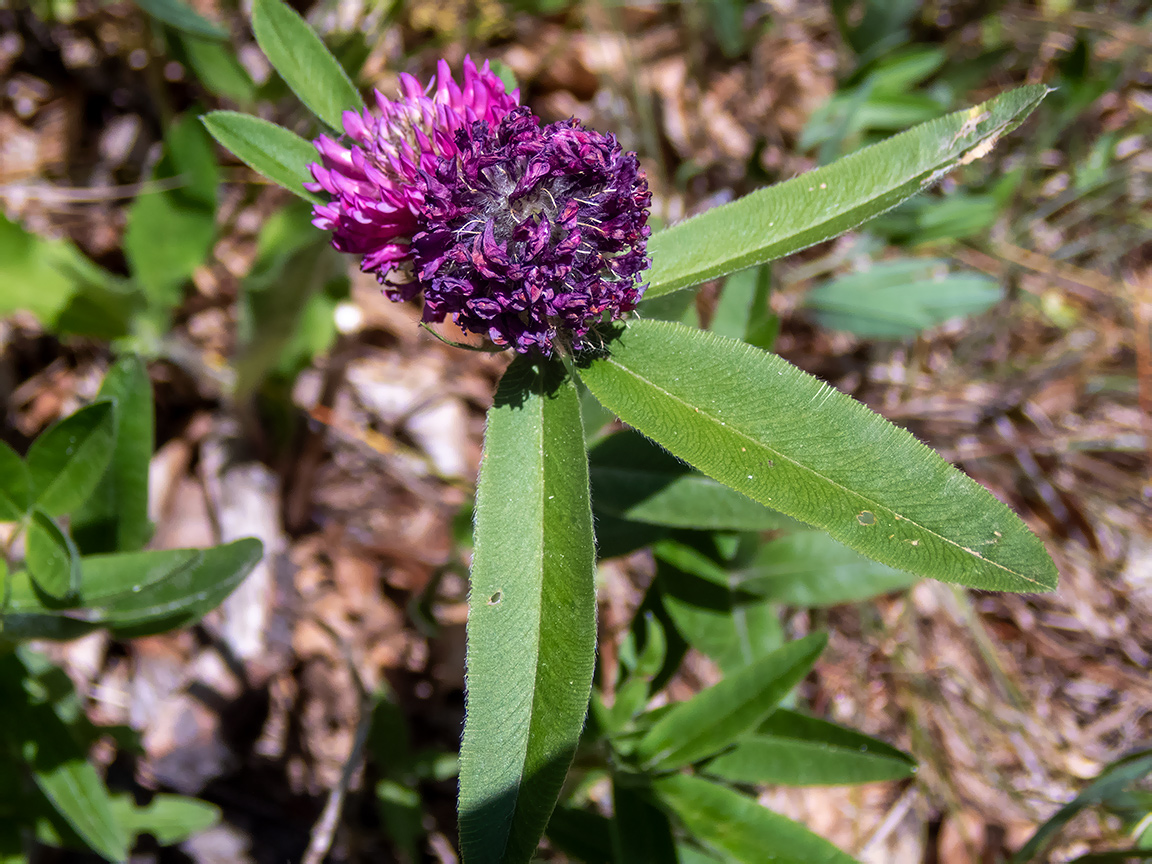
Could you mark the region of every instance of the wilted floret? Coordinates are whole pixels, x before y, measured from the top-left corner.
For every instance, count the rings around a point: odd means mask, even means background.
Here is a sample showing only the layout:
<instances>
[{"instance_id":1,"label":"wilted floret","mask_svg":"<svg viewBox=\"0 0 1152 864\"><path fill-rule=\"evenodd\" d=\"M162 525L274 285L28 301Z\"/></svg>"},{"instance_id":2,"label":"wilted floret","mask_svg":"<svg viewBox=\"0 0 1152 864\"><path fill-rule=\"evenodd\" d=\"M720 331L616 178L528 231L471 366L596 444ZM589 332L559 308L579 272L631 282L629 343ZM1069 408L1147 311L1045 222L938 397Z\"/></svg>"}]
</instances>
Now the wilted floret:
<instances>
[{"instance_id":1,"label":"wilted floret","mask_svg":"<svg viewBox=\"0 0 1152 864\"><path fill-rule=\"evenodd\" d=\"M615 318L635 307L643 290L638 277L644 267L650 193L634 153L625 153L612 135L602 135L573 120L543 126L489 70L465 61L464 88L458 87L441 61L434 94L426 96L411 76L402 76L403 98L394 103L376 94L380 114L344 112L345 130L354 143L349 150L325 136L317 141L323 164L312 166L315 191L327 191L335 200L315 209L314 225L332 231L335 248L362 256L362 270L376 273L391 300L407 300L424 291L424 321L440 322L448 315L463 329L524 352L550 353L556 343L580 348L590 328L605 317Z\"/></svg>"}]
</instances>

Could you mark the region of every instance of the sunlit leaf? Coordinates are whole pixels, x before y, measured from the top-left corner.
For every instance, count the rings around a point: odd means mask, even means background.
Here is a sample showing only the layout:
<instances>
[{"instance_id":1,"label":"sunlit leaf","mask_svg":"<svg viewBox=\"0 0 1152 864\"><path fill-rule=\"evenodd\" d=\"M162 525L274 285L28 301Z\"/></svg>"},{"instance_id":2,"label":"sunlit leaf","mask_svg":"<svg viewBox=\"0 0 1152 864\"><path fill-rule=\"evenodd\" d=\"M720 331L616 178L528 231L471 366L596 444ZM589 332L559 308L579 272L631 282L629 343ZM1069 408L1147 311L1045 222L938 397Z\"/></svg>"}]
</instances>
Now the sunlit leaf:
<instances>
[{"instance_id":1,"label":"sunlit leaf","mask_svg":"<svg viewBox=\"0 0 1152 864\"><path fill-rule=\"evenodd\" d=\"M923 259L907 259L877 263L870 268L849 274L821 284L806 294L804 305L814 311L821 325L831 329L844 330L865 338L906 338L951 319L978 314L986 311L1002 299L1002 288L996 280L978 274L949 272L945 262Z\"/></svg>"},{"instance_id":2,"label":"sunlit leaf","mask_svg":"<svg viewBox=\"0 0 1152 864\"><path fill-rule=\"evenodd\" d=\"M836 539L875 560L917 574L995 591L1051 591L1058 581L1055 567L1040 541L1008 507L911 436L842 393L775 356L739 342L666 322L634 321L609 343L607 354L588 360L580 376L596 397L625 421L683 460L752 499L827 531Z\"/></svg>"},{"instance_id":3,"label":"sunlit leaf","mask_svg":"<svg viewBox=\"0 0 1152 864\"><path fill-rule=\"evenodd\" d=\"M673 774L653 780L652 787L662 804L677 816L695 838L723 853L732 861L744 864L856 864L855 860L830 843L799 824L760 805L755 799L700 777L683 774Z\"/></svg>"},{"instance_id":4,"label":"sunlit leaf","mask_svg":"<svg viewBox=\"0 0 1152 864\"><path fill-rule=\"evenodd\" d=\"M115 438L116 420L114 403L102 401L86 407L52 425L37 437L29 449L26 458L35 505L52 517L63 515L84 503L97 485L112 456Z\"/></svg>"},{"instance_id":5,"label":"sunlit leaf","mask_svg":"<svg viewBox=\"0 0 1152 864\"><path fill-rule=\"evenodd\" d=\"M208 113L201 118L209 133L223 146L254 170L308 202L316 204L324 200L318 195L305 190L303 184L313 180L307 165L318 161L318 153L312 144L290 131L260 118L238 112L218 110Z\"/></svg>"},{"instance_id":6,"label":"sunlit leaf","mask_svg":"<svg viewBox=\"0 0 1152 864\"><path fill-rule=\"evenodd\" d=\"M783 256L838 235L887 210L934 183L956 167L986 154L1000 137L1015 128L1034 109L1049 91L1045 85L1029 85L1003 94L980 105L933 120L811 172L748 195L654 234L647 245L652 261L646 298L651 298Z\"/></svg>"},{"instance_id":7,"label":"sunlit leaf","mask_svg":"<svg viewBox=\"0 0 1152 864\"><path fill-rule=\"evenodd\" d=\"M879 740L829 722L784 709L776 709L754 734L742 738L734 748L709 761L701 770L705 773L735 783L804 786L855 784L904 778L915 774L917 764L911 757Z\"/></svg>"},{"instance_id":8,"label":"sunlit leaf","mask_svg":"<svg viewBox=\"0 0 1152 864\"><path fill-rule=\"evenodd\" d=\"M79 553L72 539L49 517L39 510L34 510L28 527L26 537L26 567L39 588L53 598L65 598L78 590L80 578L80 566Z\"/></svg>"},{"instance_id":9,"label":"sunlit leaf","mask_svg":"<svg viewBox=\"0 0 1152 864\"><path fill-rule=\"evenodd\" d=\"M309 109L333 129L342 131L342 111L363 109L363 100L347 74L316 33L298 13L281 0L254 0L252 14L253 31L259 45L272 65L292 90Z\"/></svg>"},{"instance_id":10,"label":"sunlit leaf","mask_svg":"<svg viewBox=\"0 0 1152 864\"><path fill-rule=\"evenodd\" d=\"M0 521L17 521L26 514L31 504L30 479L27 467L22 458L6 443L0 440Z\"/></svg>"},{"instance_id":11,"label":"sunlit leaf","mask_svg":"<svg viewBox=\"0 0 1152 864\"><path fill-rule=\"evenodd\" d=\"M579 739L589 699L596 641L593 543L586 454L575 384L559 362L520 357L507 370L489 414L477 494L475 539L468 627L467 708L460 766L460 836L465 864L527 864L545 829Z\"/></svg>"},{"instance_id":12,"label":"sunlit leaf","mask_svg":"<svg viewBox=\"0 0 1152 864\"><path fill-rule=\"evenodd\" d=\"M822 607L865 600L908 587L918 581L915 575L868 559L834 540L824 532L799 530L763 544L752 560L738 569L733 578L740 589L776 602L801 607Z\"/></svg>"},{"instance_id":13,"label":"sunlit leaf","mask_svg":"<svg viewBox=\"0 0 1152 864\"><path fill-rule=\"evenodd\" d=\"M261 559L262 546L258 540L249 538L206 549L158 550L82 557L80 590L67 607L45 605L33 587L26 570L12 575L9 581L10 597L2 618L4 634L13 638L71 638L95 626L107 626L133 636L192 624L226 598Z\"/></svg>"},{"instance_id":14,"label":"sunlit leaf","mask_svg":"<svg viewBox=\"0 0 1152 864\"><path fill-rule=\"evenodd\" d=\"M643 763L665 769L680 767L714 754L760 723L808 673L827 642L827 634L817 633L786 644L775 651L758 659L665 713L642 738L636 749L636 756Z\"/></svg>"}]
</instances>

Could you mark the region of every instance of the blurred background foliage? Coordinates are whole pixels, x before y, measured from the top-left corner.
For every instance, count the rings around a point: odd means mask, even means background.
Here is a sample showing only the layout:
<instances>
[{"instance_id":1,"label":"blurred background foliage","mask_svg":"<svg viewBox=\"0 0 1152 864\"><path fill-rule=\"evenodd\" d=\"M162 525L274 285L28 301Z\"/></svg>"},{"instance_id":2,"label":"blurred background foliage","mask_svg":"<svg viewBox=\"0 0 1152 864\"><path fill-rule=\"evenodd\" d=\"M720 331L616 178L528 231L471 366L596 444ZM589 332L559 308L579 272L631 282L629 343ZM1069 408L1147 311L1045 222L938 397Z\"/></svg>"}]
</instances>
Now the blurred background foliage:
<instances>
[{"instance_id":1,"label":"blurred background foliage","mask_svg":"<svg viewBox=\"0 0 1152 864\"><path fill-rule=\"evenodd\" d=\"M776 742L814 735L802 710L861 729L914 754L923 769L912 777L902 752L855 762L836 750L834 783L873 782L852 791L788 790L787 766L766 760L754 776L720 765L732 783L769 784L762 797L868 862L1037 860L1049 843L1067 861L1098 848L1150 845L1145 754L1124 755L1152 733L1146 671L1152 649L1149 439L1152 410L1152 12L1145 3L687 0L661 3L562 0L323 0L293 4L321 34L361 92L394 93L401 70L428 79L438 59L487 58L546 122L576 115L639 152L654 192L654 224L671 223L1027 81L1055 88L1024 127L932 188L858 231L782 262L645 304L642 315L687 321L779 352L915 431L1011 503L1048 542L1066 580L1055 599L988 598L917 585L710 483L586 406L603 583L599 687L587 743L591 753L624 752L644 709L682 700L813 629L832 629L830 649L759 737ZM226 0L20 0L0 6L0 382L8 404L4 440L22 453L43 428L94 395L114 353L146 357L157 394L157 472L175 492L151 508L161 548L229 541L228 489L271 518L234 517L263 540L280 575L247 600L269 626L255 650L234 634L229 611L185 636L48 651L104 726L134 725L142 740L121 746L86 730L122 808L168 791L199 795L220 807L223 821L170 860L345 860L450 861L469 516L460 506L475 475L479 422L504 358L458 357L416 330L414 310L393 308L311 228L307 204L265 183L213 144L197 117L215 107L252 111L311 138L320 132L255 45L246 4ZM578 770L543 855L548 860L641 861L606 820L607 774ZM166 725L195 685L218 696L190 744ZM669 818L620 787L614 792L652 836L672 836ZM677 833L679 861L718 861ZM239 664L228 674L203 658L221 656Z\"/></svg>"}]
</instances>

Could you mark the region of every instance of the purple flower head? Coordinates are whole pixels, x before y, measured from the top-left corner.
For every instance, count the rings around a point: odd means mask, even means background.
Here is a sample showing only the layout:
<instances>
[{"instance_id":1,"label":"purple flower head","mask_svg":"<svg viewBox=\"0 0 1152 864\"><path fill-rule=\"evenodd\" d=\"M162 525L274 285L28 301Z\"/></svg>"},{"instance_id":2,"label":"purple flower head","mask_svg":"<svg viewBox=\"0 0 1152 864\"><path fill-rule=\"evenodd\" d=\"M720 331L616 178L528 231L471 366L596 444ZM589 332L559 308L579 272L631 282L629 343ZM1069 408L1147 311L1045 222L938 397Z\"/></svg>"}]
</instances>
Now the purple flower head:
<instances>
[{"instance_id":1,"label":"purple flower head","mask_svg":"<svg viewBox=\"0 0 1152 864\"><path fill-rule=\"evenodd\" d=\"M497 122L519 104L519 91L505 92L504 83L485 65L478 69L470 57L465 59L463 88L457 85L446 62L441 59L435 80L425 88L411 75L401 74L401 99L392 102L376 91L377 112L344 111L343 119L346 135L354 141L350 149L323 135L315 143L323 162L310 165L315 183L305 185L312 192L327 192L334 197L329 204L315 207L313 225L333 232L333 246L340 251L362 255L362 269L382 276L409 257L408 241L416 230L424 199L416 184L422 171L433 170L438 160L456 154L455 132L478 121Z\"/></svg>"},{"instance_id":2,"label":"purple flower head","mask_svg":"<svg viewBox=\"0 0 1152 864\"><path fill-rule=\"evenodd\" d=\"M325 164L312 166L317 188L336 196L332 203L316 208L314 224L333 231L335 248L363 255L362 270L376 273L392 300L406 300L424 291L424 322L441 322L449 314L461 328L522 352L550 353L558 343L578 350L596 322L632 311L644 290L639 275L646 266L647 216L651 195L635 154L624 152L614 137L589 130L574 119L545 126L526 108L516 106L516 94L508 95L493 74L466 63L464 90L456 89L442 64L436 97L422 96L413 79L404 78L405 97L396 104L380 98L381 116L345 112L346 131L357 143L348 151L324 137L317 142Z\"/></svg>"}]
</instances>

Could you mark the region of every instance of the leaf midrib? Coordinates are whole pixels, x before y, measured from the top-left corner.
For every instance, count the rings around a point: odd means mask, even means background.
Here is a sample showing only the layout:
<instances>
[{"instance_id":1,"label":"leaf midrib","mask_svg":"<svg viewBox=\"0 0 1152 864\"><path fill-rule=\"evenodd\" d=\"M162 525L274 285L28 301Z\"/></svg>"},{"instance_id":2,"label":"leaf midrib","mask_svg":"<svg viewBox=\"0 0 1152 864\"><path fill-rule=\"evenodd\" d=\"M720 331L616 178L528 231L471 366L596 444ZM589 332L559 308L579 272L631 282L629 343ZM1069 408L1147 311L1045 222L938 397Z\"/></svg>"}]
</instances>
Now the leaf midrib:
<instances>
[{"instance_id":1,"label":"leaf midrib","mask_svg":"<svg viewBox=\"0 0 1152 864\"><path fill-rule=\"evenodd\" d=\"M65 481L69 479L66 475L70 466L88 453L94 437L100 434L104 421L88 428L83 437L75 446L72 454L67 454L68 458L61 470L57 472L48 483L36 492L36 496L33 506L38 505L47 498L52 498L51 493Z\"/></svg>"},{"instance_id":2,"label":"leaf midrib","mask_svg":"<svg viewBox=\"0 0 1152 864\"><path fill-rule=\"evenodd\" d=\"M540 690L540 651L543 611L545 546L547 540L544 513L548 484L544 451L546 398L542 387L543 371L537 370L531 389L539 406L539 421L536 425L536 456L542 481L539 485L539 497L538 506L540 533L540 542L536 544L537 554L534 564L535 571L540 577L537 581L537 600L534 617L534 642L536 649L532 655L532 673L533 687L528 726L524 737L516 771L515 802L511 812L511 817L504 834L499 860L504 861L517 819L516 815L520 810L529 750L538 721L537 708Z\"/></svg>"},{"instance_id":3,"label":"leaf midrib","mask_svg":"<svg viewBox=\"0 0 1152 864\"><path fill-rule=\"evenodd\" d=\"M690 404L677 395L608 356L604 361L664 395L672 401L711 421L721 434L730 434L789 463L799 469L850 495L856 496L893 517L898 521L902 521L949 545L977 559L1036 586L1041 590L1048 590L1044 583L998 562L991 560L918 522L898 513L890 507L858 491L845 486L822 473L750 436L733 424L722 423L705 408Z\"/></svg>"}]
</instances>

